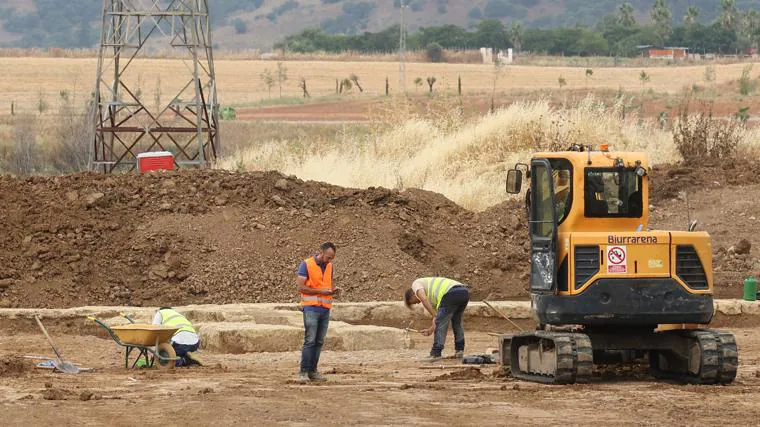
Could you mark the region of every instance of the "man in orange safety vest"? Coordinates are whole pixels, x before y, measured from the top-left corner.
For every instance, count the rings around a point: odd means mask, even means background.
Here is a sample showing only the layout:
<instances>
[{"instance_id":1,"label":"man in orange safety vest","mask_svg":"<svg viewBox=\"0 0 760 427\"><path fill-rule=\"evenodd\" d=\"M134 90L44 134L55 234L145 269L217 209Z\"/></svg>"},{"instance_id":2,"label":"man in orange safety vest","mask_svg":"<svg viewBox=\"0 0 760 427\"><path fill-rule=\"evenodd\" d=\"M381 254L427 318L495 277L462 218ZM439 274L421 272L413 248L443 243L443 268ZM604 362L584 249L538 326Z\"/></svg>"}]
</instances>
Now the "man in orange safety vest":
<instances>
[{"instance_id":1,"label":"man in orange safety vest","mask_svg":"<svg viewBox=\"0 0 760 427\"><path fill-rule=\"evenodd\" d=\"M304 344L302 350L299 379L300 383L319 382L326 381L326 378L318 373L318 364L322 348L328 328L333 299L339 296L341 290L333 284L333 275L332 262L336 255L336 247L333 243L327 242L320 246L318 254L302 261L299 267L297 279L297 287L301 296L305 333Z\"/></svg>"}]
</instances>

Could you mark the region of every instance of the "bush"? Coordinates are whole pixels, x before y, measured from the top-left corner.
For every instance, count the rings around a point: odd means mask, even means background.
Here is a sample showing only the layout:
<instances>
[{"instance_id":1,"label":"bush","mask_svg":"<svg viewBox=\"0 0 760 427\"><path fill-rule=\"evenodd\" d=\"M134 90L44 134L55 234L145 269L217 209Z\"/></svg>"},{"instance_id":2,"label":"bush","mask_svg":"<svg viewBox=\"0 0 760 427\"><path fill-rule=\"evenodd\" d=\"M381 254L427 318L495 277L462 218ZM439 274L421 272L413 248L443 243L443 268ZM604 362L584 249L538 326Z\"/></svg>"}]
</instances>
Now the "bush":
<instances>
[{"instance_id":1,"label":"bush","mask_svg":"<svg viewBox=\"0 0 760 427\"><path fill-rule=\"evenodd\" d=\"M735 157L737 147L742 137L740 131L742 127L741 122L735 119L723 120L718 121L713 118L711 108L692 116L687 105L680 110L678 123L673 130L673 138L677 149L686 164L707 160L721 160Z\"/></svg>"},{"instance_id":2,"label":"bush","mask_svg":"<svg viewBox=\"0 0 760 427\"><path fill-rule=\"evenodd\" d=\"M429 61L436 63L444 61L444 53L443 48L438 42L433 42L427 46L426 51L426 55Z\"/></svg>"},{"instance_id":3,"label":"bush","mask_svg":"<svg viewBox=\"0 0 760 427\"><path fill-rule=\"evenodd\" d=\"M13 126L13 144L9 154L7 153L4 160L4 169L11 173L19 175L31 175L38 171L40 163L40 149L37 139L38 122L35 116L30 114L18 115Z\"/></svg>"},{"instance_id":4,"label":"bush","mask_svg":"<svg viewBox=\"0 0 760 427\"><path fill-rule=\"evenodd\" d=\"M739 80L739 90L741 95L746 96L750 94L755 88L755 82L753 82L750 76L753 66L751 63L743 68L741 76Z\"/></svg>"}]
</instances>

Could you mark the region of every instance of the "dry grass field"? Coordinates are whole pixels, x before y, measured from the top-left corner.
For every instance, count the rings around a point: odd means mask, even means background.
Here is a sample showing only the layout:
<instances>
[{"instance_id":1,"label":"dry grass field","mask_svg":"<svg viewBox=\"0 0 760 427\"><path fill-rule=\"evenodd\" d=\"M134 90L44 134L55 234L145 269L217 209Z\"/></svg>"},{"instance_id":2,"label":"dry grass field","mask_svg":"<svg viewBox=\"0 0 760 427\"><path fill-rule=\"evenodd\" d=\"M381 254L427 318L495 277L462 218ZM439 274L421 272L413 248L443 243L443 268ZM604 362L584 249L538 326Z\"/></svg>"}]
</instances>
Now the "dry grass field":
<instances>
[{"instance_id":1,"label":"dry grass field","mask_svg":"<svg viewBox=\"0 0 760 427\"><path fill-rule=\"evenodd\" d=\"M646 68L650 81L643 87L639 77L642 70L637 68L597 68L590 79L586 79L585 68L521 66L508 66L500 71L496 83L497 92L512 90L559 90L558 79L562 76L567 83L563 90L573 89L647 91L677 93L696 84L705 84L705 66L667 66ZM89 96L95 84L96 60L77 58L0 58L0 114L8 113L13 100L21 110L34 111L41 98L53 106L60 91L65 90L83 100ZM336 79L356 74L367 95L384 93L386 76L389 80L392 92L398 92L398 63L389 62L292 61L284 63L288 69L288 79L283 86L283 96L300 96L299 79L305 77L312 97L334 95ZM270 96L259 75L266 69L275 72L276 63L268 61L216 60L216 69L220 102L227 105L242 105L256 103ZM488 65L458 64L409 63L407 67L407 85L410 92L427 90L427 83L420 88L413 83L417 77L436 76L436 90L456 90L457 78L462 76L464 92L469 94L491 92L494 84L495 68ZM186 65L180 60L146 59L133 62L129 73L134 88L139 77L144 95L149 101L153 100L159 78L163 97L173 96L186 79L176 77L188 75ZM746 64L714 65L716 86L738 80ZM760 73L760 67L755 67L752 73L753 79ZM272 91L272 96L279 96L276 86Z\"/></svg>"}]
</instances>

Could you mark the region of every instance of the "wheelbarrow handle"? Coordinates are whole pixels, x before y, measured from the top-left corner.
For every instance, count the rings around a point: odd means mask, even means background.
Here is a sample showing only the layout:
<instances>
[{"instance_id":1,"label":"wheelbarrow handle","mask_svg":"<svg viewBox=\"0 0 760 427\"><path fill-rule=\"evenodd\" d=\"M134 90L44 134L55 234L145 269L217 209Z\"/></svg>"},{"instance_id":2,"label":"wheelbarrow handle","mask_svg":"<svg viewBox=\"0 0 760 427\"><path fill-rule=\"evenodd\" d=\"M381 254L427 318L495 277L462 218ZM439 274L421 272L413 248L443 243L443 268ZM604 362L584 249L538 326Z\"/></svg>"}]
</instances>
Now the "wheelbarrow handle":
<instances>
[{"instance_id":1,"label":"wheelbarrow handle","mask_svg":"<svg viewBox=\"0 0 760 427\"><path fill-rule=\"evenodd\" d=\"M133 324L136 322L130 317L134 314L132 313L130 313L120 312L119 315L127 320L131 323Z\"/></svg>"},{"instance_id":2,"label":"wheelbarrow handle","mask_svg":"<svg viewBox=\"0 0 760 427\"><path fill-rule=\"evenodd\" d=\"M118 337L114 334L113 330L106 324L100 320L92 316L87 316L87 318L85 319L92 321L96 323L103 328L106 329L109 334L114 341L119 345L123 346L125 344L122 344Z\"/></svg>"}]
</instances>

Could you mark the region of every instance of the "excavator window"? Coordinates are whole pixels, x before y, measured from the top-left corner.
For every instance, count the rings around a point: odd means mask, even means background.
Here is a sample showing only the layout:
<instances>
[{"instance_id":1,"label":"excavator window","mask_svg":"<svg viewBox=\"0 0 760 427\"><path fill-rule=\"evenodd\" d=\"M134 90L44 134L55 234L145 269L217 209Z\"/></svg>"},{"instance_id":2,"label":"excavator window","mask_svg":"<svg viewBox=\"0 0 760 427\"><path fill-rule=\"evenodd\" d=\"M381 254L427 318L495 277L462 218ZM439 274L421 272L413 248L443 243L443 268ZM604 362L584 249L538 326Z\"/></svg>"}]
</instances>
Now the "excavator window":
<instances>
[{"instance_id":1,"label":"excavator window","mask_svg":"<svg viewBox=\"0 0 760 427\"><path fill-rule=\"evenodd\" d=\"M587 168L585 173L584 192L585 217L594 218L619 217L628 218L640 218L643 214L642 178L637 174L633 168Z\"/></svg>"},{"instance_id":2,"label":"excavator window","mask_svg":"<svg viewBox=\"0 0 760 427\"><path fill-rule=\"evenodd\" d=\"M533 189L532 220L533 234L539 237L551 237L554 229L554 215L552 199L551 182L548 176L549 171L543 167L533 167L533 179L535 182Z\"/></svg>"},{"instance_id":3,"label":"excavator window","mask_svg":"<svg viewBox=\"0 0 760 427\"><path fill-rule=\"evenodd\" d=\"M552 174L557 225L560 225L568 215L572 206L573 185L572 174L572 165L567 159L549 159L552 169Z\"/></svg>"}]
</instances>

